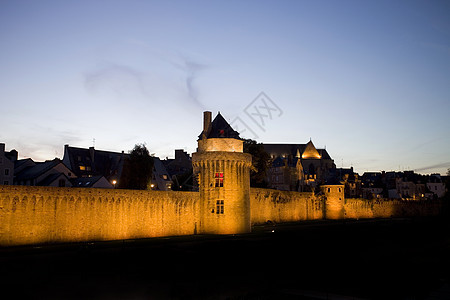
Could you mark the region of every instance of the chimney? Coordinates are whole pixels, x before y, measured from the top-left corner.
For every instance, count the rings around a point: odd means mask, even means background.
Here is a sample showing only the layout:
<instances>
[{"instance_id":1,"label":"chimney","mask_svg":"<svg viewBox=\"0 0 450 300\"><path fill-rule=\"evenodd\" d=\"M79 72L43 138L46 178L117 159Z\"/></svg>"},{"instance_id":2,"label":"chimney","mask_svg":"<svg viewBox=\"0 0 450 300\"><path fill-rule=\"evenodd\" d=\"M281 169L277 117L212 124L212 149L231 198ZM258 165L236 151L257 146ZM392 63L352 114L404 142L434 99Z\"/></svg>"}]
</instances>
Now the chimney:
<instances>
[{"instance_id":1,"label":"chimney","mask_svg":"<svg viewBox=\"0 0 450 300\"><path fill-rule=\"evenodd\" d=\"M95 148L93 147L89 147L89 150L91 158L92 163L94 163L95 155Z\"/></svg>"},{"instance_id":2,"label":"chimney","mask_svg":"<svg viewBox=\"0 0 450 300\"><path fill-rule=\"evenodd\" d=\"M10 151L10 160L12 160L14 162L18 160L18 152L14 149Z\"/></svg>"},{"instance_id":3,"label":"chimney","mask_svg":"<svg viewBox=\"0 0 450 300\"><path fill-rule=\"evenodd\" d=\"M203 123L203 135L206 137L207 134L211 124L212 114L210 111L204 111L203 116L204 116Z\"/></svg>"},{"instance_id":4,"label":"chimney","mask_svg":"<svg viewBox=\"0 0 450 300\"><path fill-rule=\"evenodd\" d=\"M0 153L4 154L5 150L5 144L4 143L0 143Z\"/></svg>"}]
</instances>

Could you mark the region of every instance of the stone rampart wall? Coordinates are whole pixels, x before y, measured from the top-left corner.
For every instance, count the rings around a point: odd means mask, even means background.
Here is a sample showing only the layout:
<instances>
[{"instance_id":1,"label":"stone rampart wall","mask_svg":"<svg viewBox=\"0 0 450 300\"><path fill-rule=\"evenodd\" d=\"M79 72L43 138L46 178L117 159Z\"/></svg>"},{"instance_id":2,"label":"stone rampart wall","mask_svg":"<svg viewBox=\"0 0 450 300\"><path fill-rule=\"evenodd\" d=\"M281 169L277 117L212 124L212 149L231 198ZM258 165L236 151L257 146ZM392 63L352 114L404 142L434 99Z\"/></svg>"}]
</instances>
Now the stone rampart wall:
<instances>
[{"instance_id":1,"label":"stone rampart wall","mask_svg":"<svg viewBox=\"0 0 450 300\"><path fill-rule=\"evenodd\" d=\"M43 187L13 186L0 186L0 246L5 246L46 243L113 240L196 234L198 230L200 193L196 192L146 191ZM263 224L269 221L277 223L319 219L323 218L325 197L308 193L303 193L265 189L250 188L250 198L251 220L252 225ZM442 205L442 201L406 201L382 199L367 200L363 199L345 199L344 209L346 218L369 218L426 216L439 214Z\"/></svg>"},{"instance_id":2,"label":"stone rampart wall","mask_svg":"<svg viewBox=\"0 0 450 300\"><path fill-rule=\"evenodd\" d=\"M127 190L36 187L20 186L0 186L0 246L43 243L52 242L71 242L97 240L111 240L194 234L196 231L199 194L195 192L137 191Z\"/></svg>"},{"instance_id":3,"label":"stone rampart wall","mask_svg":"<svg viewBox=\"0 0 450 300\"><path fill-rule=\"evenodd\" d=\"M277 223L319 219L323 218L323 198L317 197L312 193L303 193L288 191L282 191L269 189L251 188L250 193L251 221L253 225L265 223L269 221Z\"/></svg>"},{"instance_id":4,"label":"stone rampart wall","mask_svg":"<svg viewBox=\"0 0 450 300\"><path fill-rule=\"evenodd\" d=\"M351 198L349 199L345 199L344 209L345 213L345 218L351 218L355 219L362 218L378 218L401 217L424 216L429 216L438 215L441 210L442 204L441 200L437 200L431 201L432 200L416 201L407 201L392 199L374 199L370 200L364 199L355 199Z\"/></svg>"}]
</instances>

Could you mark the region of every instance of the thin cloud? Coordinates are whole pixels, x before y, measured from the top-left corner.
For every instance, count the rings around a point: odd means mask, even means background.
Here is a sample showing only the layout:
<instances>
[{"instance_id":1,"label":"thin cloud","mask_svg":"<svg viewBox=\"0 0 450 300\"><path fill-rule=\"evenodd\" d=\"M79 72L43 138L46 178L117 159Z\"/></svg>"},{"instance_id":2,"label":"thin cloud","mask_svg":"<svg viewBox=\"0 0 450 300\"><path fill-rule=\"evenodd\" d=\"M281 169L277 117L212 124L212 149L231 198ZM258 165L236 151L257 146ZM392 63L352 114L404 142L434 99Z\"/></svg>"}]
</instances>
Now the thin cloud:
<instances>
[{"instance_id":1,"label":"thin cloud","mask_svg":"<svg viewBox=\"0 0 450 300\"><path fill-rule=\"evenodd\" d=\"M445 162L437 164L427 166L420 168L415 169L416 172L419 172L430 171L443 168L447 169L450 168L450 162Z\"/></svg>"},{"instance_id":2,"label":"thin cloud","mask_svg":"<svg viewBox=\"0 0 450 300\"><path fill-rule=\"evenodd\" d=\"M177 69L182 71L185 79L185 85L188 97L193 102L198 106L203 109L204 105L200 102L199 97L200 95L199 90L195 83L195 81L198 77L201 72L208 68L208 65L199 63L194 61L194 60L183 55L179 55L177 60L174 58L168 60L168 62L177 68Z\"/></svg>"},{"instance_id":3,"label":"thin cloud","mask_svg":"<svg viewBox=\"0 0 450 300\"><path fill-rule=\"evenodd\" d=\"M95 94L101 92L111 92L115 94L120 98L127 96L141 96L146 98L150 98L147 92L144 73L132 67L128 66L111 63L109 63L101 68L88 72L84 73L84 85L87 91Z\"/></svg>"}]
</instances>

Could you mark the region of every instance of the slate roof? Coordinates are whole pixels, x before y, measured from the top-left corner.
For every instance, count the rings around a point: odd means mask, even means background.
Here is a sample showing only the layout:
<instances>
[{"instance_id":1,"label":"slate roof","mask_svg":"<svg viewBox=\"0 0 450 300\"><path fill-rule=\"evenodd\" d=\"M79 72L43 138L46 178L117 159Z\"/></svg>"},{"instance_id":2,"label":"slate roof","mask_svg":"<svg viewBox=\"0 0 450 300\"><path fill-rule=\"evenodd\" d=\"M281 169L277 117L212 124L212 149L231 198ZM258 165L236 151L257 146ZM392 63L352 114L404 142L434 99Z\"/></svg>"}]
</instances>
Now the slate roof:
<instances>
[{"instance_id":1,"label":"slate roof","mask_svg":"<svg viewBox=\"0 0 450 300\"><path fill-rule=\"evenodd\" d=\"M55 158L54 160L50 160L43 162L35 162L30 159L18 160L15 165L17 170L20 170L16 174L14 180L17 183L24 182L30 180L34 182L33 185L44 186L48 186L57 180L62 177L66 179L66 181L69 180L65 174L55 169L53 169L59 165L63 165L67 168L64 164L60 159ZM67 171L71 171L70 169Z\"/></svg>"},{"instance_id":2,"label":"slate roof","mask_svg":"<svg viewBox=\"0 0 450 300\"><path fill-rule=\"evenodd\" d=\"M53 173L55 174L51 174L46 177L36 185L41 186L48 186L57 180L61 177L65 178L66 180L70 182L70 181L64 173Z\"/></svg>"},{"instance_id":3,"label":"slate roof","mask_svg":"<svg viewBox=\"0 0 450 300\"><path fill-rule=\"evenodd\" d=\"M239 134L237 131L235 131L223 117L219 112L217 116L215 118L211 123L208 129L206 136L207 139L212 138L231 138L240 139ZM199 139L203 139L203 132L199 135Z\"/></svg>"},{"instance_id":4,"label":"slate roof","mask_svg":"<svg viewBox=\"0 0 450 300\"><path fill-rule=\"evenodd\" d=\"M71 182L73 185L73 187L91 187L99 180L103 177L102 175L98 175L98 176L89 177L85 177L75 178L71 180Z\"/></svg>"},{"instance_id":5,"label":"slate roof","mask_svg":"<svg viewBox=\"0 0 450 300\"><path fill-rule=\"evenodd\" d=\"M327 149L317 149L317 150L321 156L322 159L332 159L326 150Z\"/></svg>"},{"instance_id":6,"label":"slate roof","mask_svg":"<svg viewBox=\"0 0 450 300\"><path fill-rule=\"evenodd\" d=\"M269 155L277 157L278 156L284 156L286 157L291 156L295 157L297 153L297 149L299 149L301 155L302 152L303 154L305 147L306 149L306 144L269 144L263 143L263 146L265 150L269 153Z\"/></svg>"},{"instance_id":7,"label":"slate roof","mask_svg":"<svg viewBox=\"0 0 450 300\"><path fill-rule=\"evenodd\" d=\"M298 149L301 155L305 150L308 144L267 144L263 143L264 148L269 154L269 155L277 157L277 156L286 157L296 157ZM326 149L317 149L318 153L320 154L322 159L331 159L331 158Z\"/></svg>"},{"instance_id":8,"label":"slate roof","mask_svg":"<svg viewBox=\"0 0 450 300\"><path fill-rule=\"evenodd\" d=\"M27 180L36 178L41 175L53 168L57 165L63 162L59 159L55 159L51 161L40 162L36 162L34 166L31 166L26 168L17 174L16 173L16 178L15 180L19 181L23 180Z\"/></svg>"},{"instance_id":9,"label":"slate roof","mask_svg":"<svg viewBox=\"0 0 450 300\"><path fill-rule=\"evenodd\" d=\"M31 158L28 158L24 159L16 160L14 164L14 171L16 175L24 169L30 166L34 166L36 164Z\"/></svg>"}]
</instances>

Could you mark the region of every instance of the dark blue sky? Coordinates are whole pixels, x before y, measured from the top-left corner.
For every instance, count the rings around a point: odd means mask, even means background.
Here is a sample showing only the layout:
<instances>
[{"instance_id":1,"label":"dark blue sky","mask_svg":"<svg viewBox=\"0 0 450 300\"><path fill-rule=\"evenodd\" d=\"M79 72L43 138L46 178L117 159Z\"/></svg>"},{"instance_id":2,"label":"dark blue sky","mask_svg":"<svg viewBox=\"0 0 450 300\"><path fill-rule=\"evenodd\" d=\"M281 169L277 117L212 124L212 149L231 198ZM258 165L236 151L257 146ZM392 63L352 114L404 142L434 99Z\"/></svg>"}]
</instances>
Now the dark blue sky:
<instances>
[{"instance_id":1,"label":"dark blue sky","mask_svg":"<svg viewBox=\"0 0 450 300\"><path fill-rule=\"evenodd\" d=\"M135 143L146 143L151 152L161 157L172 156L175 148L183 148L190 152L195 151L197 137L202 128L202 110L220 111L231 123L237 118L248 126L247 137L256 137L259 142L307 143L311 137L317 147L326 147L338 167L353 165L357 172L413 169L422 173L445 172L450 166L450 1L123 1L13 1L0 2L0 65L1 99L0 141L7 144L7 149L16 148L21 156L41 160L62 156L64 144L83 147L91 146L94 137L96 148L117 151L132 149ZM250 110L261 105L261 99L253 100L263 91L279 109L261 127L251 120Z\"/></svg>"}]
</instances>

